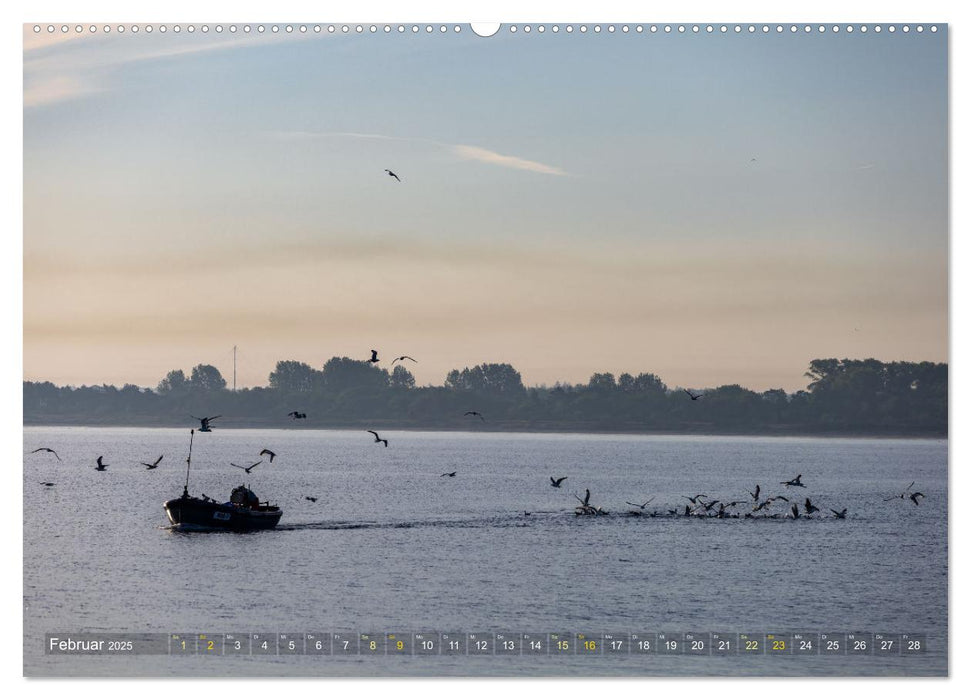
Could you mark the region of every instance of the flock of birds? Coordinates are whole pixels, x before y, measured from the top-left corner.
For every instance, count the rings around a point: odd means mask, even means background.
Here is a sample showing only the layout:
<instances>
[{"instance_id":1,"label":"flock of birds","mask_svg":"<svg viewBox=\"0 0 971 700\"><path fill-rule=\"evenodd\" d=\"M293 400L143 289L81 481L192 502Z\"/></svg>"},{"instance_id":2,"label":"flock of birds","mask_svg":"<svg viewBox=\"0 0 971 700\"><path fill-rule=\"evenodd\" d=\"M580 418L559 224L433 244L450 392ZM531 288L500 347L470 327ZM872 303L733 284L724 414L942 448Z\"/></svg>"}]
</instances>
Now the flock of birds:
<instances>
[{"instance_id":1,"label":"flock of birds","mask_svg":"<svg viewBox=\"0 0 971 700\"><path fill-rule=\"evenodd\" d=\"M626 505L632 508L625 514L631 516L666 517L693 517L725 519L752 518L787 519L812 518L815 513L821 513L822 509L807 496L801 503L799 498L779 494L771 496L764 494L760 484L756 484L754 491L747 491L748 497L737 497L732 500L714 498L702 493L683 497L690 503L648 512L647 507L656 499L652 496L642 503L625 501ZM591 492L587 488L583 498L574 492L573 497L580 503L575 509L576 516L593 515L609 515L608 511L590 502ZM897 499L910 499L916 506L925 495L911 490L916 482L912 482L903 492L884 499L885 502ZM779 483L786 488L806 488L801 475ZM845 519L849 509L844 506L841 510L826 508L835 519ZM559 489L568 477L556 477L550 476L550 486ZM788 505L781 510L775 510L774 505L780 501ZM523 512L528 517L530 512Z\"/></svg>"}]
</instances>

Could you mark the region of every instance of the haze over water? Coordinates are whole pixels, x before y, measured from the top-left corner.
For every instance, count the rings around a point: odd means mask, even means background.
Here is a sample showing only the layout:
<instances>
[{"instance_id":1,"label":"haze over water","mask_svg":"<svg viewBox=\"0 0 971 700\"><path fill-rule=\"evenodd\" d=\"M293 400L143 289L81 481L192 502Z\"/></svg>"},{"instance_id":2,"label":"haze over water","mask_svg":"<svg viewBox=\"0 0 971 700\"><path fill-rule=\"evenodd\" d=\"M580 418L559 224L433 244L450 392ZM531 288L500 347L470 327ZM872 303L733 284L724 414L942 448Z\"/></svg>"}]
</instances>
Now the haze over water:
<instances>
[{"instance_id":1,"label":"haze over water","mask_svg":"<svg viewBox=\"0 0 971 700\"><path fill-rule=\"evenodd\" d=\"M180 533L169 531L161 503L182 493L188 429L30 428L24 430L24 453L42 445L56 448L63 462L41 453L26 455L24 469L25 672L30 675L638 675L645 674L918 675L947 673L947 440L908 440L387 432L388 449L362 431L216 430L196 435L189 492L224 500L241 480L285 511L277 530L250 534ZM43 634L83 631L187 633L422 632L746 632L870 632L927 634L928 654L914 657L616 657L272 657L268 658L56 657L42 655ZM626 503L656 498L647 510L681 507L698 492L726 500L742 499L758 482L765 492L812 499L825 515L848 507L848 519L748 520L628 517ZM575 517L573 496L587 488L608 517ZM227 463L251 464L265 446L279 454L247 476ZM920 506L888 497L913 482L927 496ZM786 490L778 483L799 473L808 488ZM92 469L98 454L111 466L101 474ZM165 454L157 471L137 466ZM549 476L568 476L561 489L550 488Z\"/></svg>"}]
</instances>

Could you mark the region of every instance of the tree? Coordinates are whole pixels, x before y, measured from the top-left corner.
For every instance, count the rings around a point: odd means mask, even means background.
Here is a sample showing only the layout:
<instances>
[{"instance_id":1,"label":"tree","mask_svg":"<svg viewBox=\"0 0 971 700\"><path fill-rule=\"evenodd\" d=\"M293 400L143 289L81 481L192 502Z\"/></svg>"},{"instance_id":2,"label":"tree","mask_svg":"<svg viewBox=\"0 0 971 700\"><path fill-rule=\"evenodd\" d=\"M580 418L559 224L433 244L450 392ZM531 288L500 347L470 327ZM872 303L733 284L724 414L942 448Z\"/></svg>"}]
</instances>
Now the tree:
<instances>
[{"instance_id":1,"label":"tree","mask_svg":"<svg viewBox=\"0 0 971 700\"><path fill-rule=\"evenodd\" d=\"M478 365L472 369L466 368L461 371L453 370L448 373L445 382L446 388L463 391L497 395L510 395L524 393L525 388L522 382L520 373L507 363L487 364Z\"/></svg>"},{"instance_id":2,"label":"tree","mask_svg":"<svg viewBox=\"0 0 971 700\"><path fill-rule=\"evenodd\" d=\"M166 394L179 392L187 388L187 381L183 370L171 370L159 383L156 390L160 394Z\"/></svg>"},{"instance_id":3,"label":"tree","mask_svg":"<svg viewBox=\"0 0 971 700\"><path fill-rule=\"evenodd\" d=\"M611 392L618 387L613 374L609 373L596 373L592 375L588 383L587 388L592 391L603 393Z\"/></svg>"},{"instance_id":4,"label":"tree","mask_svg":"<svg viewBox=\"0 0 971 700\"><path fill-rule=\"evenodd\" d=\"M269 384L271 388L286 392L300 393L311 391L319 381L321 373L305 363L291 360L277 362L276 367L269 375Z\"/></svg>"},{"instance_id":5,"label":"tree","mask_svg":"<svg viewBox=\"0 0 971 700\"><path fill-rule=\"evenodd\" d=\"M189 382L190 386L194 389L204 391L216 391L225 389L227 383L217 368L211 365L200 364L193 368Z\"/></svg>"},{"instance_id":6,"label":"tree","mask_svg":"<svg viewBox=\"0 0 971 700\"><path fill-rule=\"evenodd\" d=\"M328 391L339 393L348 389L380 390L388 386L389 378L387 370L378 368L366 361L353 360L347 357L332 357L323 367L321 381Z\"/></svg>"},{"instance_id":7,"label":"tree","mask_svg":"<svg viewBox=\"0 0 971 700\"><path fill-rule=\"evenodd\" d=\"M412 389L415 385L415 378L403 365L397 365L392 372L390 378L390 386L394 388L405 389Z\"/></svg>"}]
</instances>

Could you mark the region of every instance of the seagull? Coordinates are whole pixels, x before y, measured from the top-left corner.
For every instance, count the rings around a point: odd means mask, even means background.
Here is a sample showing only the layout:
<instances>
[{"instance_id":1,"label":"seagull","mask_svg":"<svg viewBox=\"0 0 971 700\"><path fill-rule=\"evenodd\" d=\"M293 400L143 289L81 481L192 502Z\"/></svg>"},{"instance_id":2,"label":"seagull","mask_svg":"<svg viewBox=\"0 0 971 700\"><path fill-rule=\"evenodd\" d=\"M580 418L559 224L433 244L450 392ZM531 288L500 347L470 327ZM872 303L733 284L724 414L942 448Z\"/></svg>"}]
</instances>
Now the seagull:
<instances>
[{"instance_id":1,"label":"seagull","mask_svg":"<svg viewBox=\"0 0 971 700\"><path fill-rule=\"evenodd\" d=\"M379 437L378 433L372 430L367 430L366 432L372 433L375 437L375 438L374 442L378 443L379 442L383 442L385 447L387 447L388 443L387 439L383 439Z\"/></svg>"},{"instance_id":2,"label":"seagull","mask_svg":"<svg viewBox=\"0 0 971 700\"><path fill-rule=\"evenodd\" d=\"M307 415L304 413L297 411L293 411L287 414L293 420L302 419L306 419Z\"/></svg>"},{"instance_id":3,"label":"seagull","mask_svg":"<svg viewBox=\"0 0 971 700\"><path fill-rule=\"evenodd\" d=\"M53 449L45 447L41 447L31 451L31 453L34 453L42 451L48 452L52 454L60 461L61 461L58 455Z\"/></svg>"},{"instance_id":4,"label":"seagull","mask_svg":"<svg viewBox=\"0 0 971 700\"><path fill-rule=\"evenodd\" d=\"M753 501L758 501L758 499L760 492L760 486L758 483L754 492L749 492L752 497Z\"/></svg>"},{"instance_id":5,"label":"seagull","mask_svg":"<svg viewBox=\"0 0 971 700\"><path fill-rule=\"evenodd\" d=\"M695 394L690 391L691 390L686 389L682 390L690 397L692 401L695 401L701 398L704 394Z\"/></svg>"},{"instance_id":6,"label":"seagull","mask_svg":"<svg viewBox=\"0 0 971 700\"><path fill-rule=\"evenodd\" d=\"M590 490L586 489L584 498L580 499L578 495L574 493L574 497L581 502L582 506L586 507L589 506Z\"/></svg>"},{"instance_id":7,"label":"seagull","mask_svg":"<svg viewBox=\"0 0 971 700\"><path fill-rule=\"evenodd\" d=\"M793 519L797 519L801 516L799 516L798 505L796 504L792 504L791 509L791 511Z\"/></svg>"},{"instance_id":8,"label":"seagull","mask_svg":"<svg viewBox=\"0 0 971 700\"><path fill-rule=\"evenodd\" d=\"M457 473L457 471L452 471L454 472L444 473L439 476L443 477L454 477Z\"/></svg>"},{"instance_id":9,"label":"seagull","mask_svg":"<svg viewBox=\"0 0 971 700\"><path fill-rule=\"evenodd\" d=\"M104 456L99 456L96 461L98 466L94 468L98 471L105 471L109 465L102 462Z\"/></svg>"},{"instance_id":10,"label":"seagull","mask_svg":"<svg viewBox=\"0 0 971 700\"><path fill-rule=\"evenodd\" d=\"M624 502L628 505L638 508L642 510L649 504L653 501L655 497L652 497L643 504L639 504L628 502Z\"/></svg>"},{"instance_id":11,"label":"seagull","mask_svg":"<svg viewBox=\"0 0 971 700\"><path fill-rule=\"evenodd\" d=\"M201 425L200 432L211 432L210 422L222 416L218 415L210 417L202 417L190 416L193 418L200 421Z\"/></svg>"},{"instance_id":12,"label":"seagull","mask_svg":"<svg viewBox=\"0 0 971 700\"><path fill-rule=\"evenodd\" d=\"M154 469L158 467L164 455L160 455L158 459L153 463L141 463L142 465L147 467L147 469Z\"/></svg>"},{"instance_id":13,"label":"seagull","mask_svg":"<svg viewBox=\"0 0 971 700\"><path fill-rule=\"evenodd\" d=\"M270 462L272 463L274 458L277 454L268 449L264 448L259 454L261 456L268 455L269 457Z\"/></svg>"},{"instance_id":14,"label":"seagull","mask_svg":"<svg viewBox=\"0 0 971 700\"><path fill-rule=\"evenodd\" d=\"M788 481L780 482L782 485L789 486L801 487L805 488L805 485L801 481L801 473L794 478Z\"/></svg>"},{"instance_id":15,"label":"seagull","mask_svg":"<svg viewBox=\"0 0 971 700\"><path fill-rule=\"evenodd\" d=\"M913 486L917 482L913 481L911 483L901 494L889 497L884 499L885 502L898 498L903 499L912 497L910 490Z\"/></svg>"},{"instance_id":16,"label":"seagull","mask_svg":"<svg viewBox=\"0 0 971 700\"><path fill-rule=\"evenodd\" d=\"M479 412L475 411L468 411L463 414L466 416L477 416L482 420L484 421L484 417Z\"/></svg>"},{"instance_id":17,"label":"seagull","mask_svg":"<svg viewBox=\"0 0 971 700\"><path fill-rule=\"evenodd\" d=\"M316 502L318 497L306 496L304 498L309 501L314 502Z\"/></svg>"},{"instance_id":18,"label":"seagull","mask_svg":"<svg viewBox=\"0 0 971 700\"><path fill-rule=\"evenodd\" d=\"M698 494L693 497L684 496L689 501L694 505L699 505L698 500L700 498L707 498L707 495L703 494Z\"/></svg>"},{"instance_id":19,"label":"seagull","mask_svg":"<svg viewBox=\"0 0 971 700\"><path fill-rule=\"evenodd\" d=\"M51 482L39 482L40 484L45 486L46 487L50 487L55 486L55 483Z\"/></svg>"},{"instance_id":20,"label":"seagull","mask_svg":"<svg viewBox=\"0 0 971 700\"><path fill-rule=\"evenodd\" d=\"M366 361L366 362L371 363L376 363L380 362L377 351L373 349L371 351L371 358L367 360Z\"/></svg>"},{"instance_id":21,"label":"seagull","mask_svg":"<svg viewBox=\"0 0 971 700\"><path fill-rule=\"evenodd\" d=\"M845 508L841 511L837 511L830 508L831 511L837 519L845 519L848 510L849 509Z\"/></svg>"},{"instance_id":22,"label":"seagull","mask_svg":"<svg viewBox=\"0 0 971 700\"><path fill-rule=\"evenodd\" d=\"M914 493L910 495L910 500L912 500L915 505L919 505L919 503L918 498L922 498L926 496L920 492L914 492Z\"/></svg>"},{"instance_id":23,"label":"seagull","mask_svg":"<svg viewBox=\"0 0 971 700\"><path fill-rule=\"evenodd\" d=\"M389 176L394 178L400 182L401 181L399 177L392 171L388 169L385 169L385 171Z\"/></svg>"},{"instance_id":24,"label":"seagull","mask_svg":"<svg viewBox=\"0 0 971 700\"><path fill-rule=\"evenodd\" d=\"M810 498L806 498L804 507L807 515L811 515L814 512L818 512L819 508L811 504Z\"/></svg>"},{"instance_id":25,"label":"seagull","mask_svg":"<svg viewBox=\"0 0 971 700\"><path fill-rule=\"evenodd\" d=\"M407 360L410 360L417 363L417 360L409 356L401 356L394 359L393 360L391 364L393 366L395 362Z\"/></svg>"},{"instance_id":26,"label":"seagull","mask_svg":"<svg viewBox=\"0 0 971 700\"><path fill-rule=\"evenodd\" d=\"M230 465L244 470L248 474L257 466L262 463L262 460L253 464L248 467L241 466L234 463L230 463Z\"/></svg>"},{"instance_id":27,"label":"seagull","mask_svg":"<svg viewBox=\"0 0 971 700\"><path fill-rule=\"evenodd\" d=\"M556 488L560 488L563 481L567 479L568 477L555 478L551 476L550 479L552 487Z\"/></svg>"}]
</instances>

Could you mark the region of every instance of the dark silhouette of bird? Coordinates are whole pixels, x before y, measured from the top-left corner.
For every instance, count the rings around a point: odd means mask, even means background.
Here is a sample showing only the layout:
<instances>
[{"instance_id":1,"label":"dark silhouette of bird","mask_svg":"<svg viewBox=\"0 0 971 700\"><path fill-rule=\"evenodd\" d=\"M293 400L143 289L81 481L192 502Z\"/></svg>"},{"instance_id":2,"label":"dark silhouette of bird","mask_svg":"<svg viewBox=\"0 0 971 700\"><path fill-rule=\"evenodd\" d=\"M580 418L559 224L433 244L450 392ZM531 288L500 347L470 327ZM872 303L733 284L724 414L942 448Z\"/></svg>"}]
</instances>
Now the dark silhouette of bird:
<instances>
[{"instance_id":1,"label":"dark silhouette of bird","mask_svg":"<svg viewBox=\"0 0 971 700\"><path fill-rule=\"evenodd\" d=\"M446 477L455 477L457 473L457 471L453 471L453 472L444 473L439 476Z\"/></svg>"},{"instance_id":2,"label":"dark silhouette of bird","mask_svg":"<svg viewBox=\"0 0 971 700\"><path fill-rule=\"evenodd\" d=\"M56 457L58 461L62 461L59 456L53 449L45 447L41 447L31 451L31 454L42 451L51 453Z\"/></svg>"},{"instance_id":3,"label":"dark silhouette of bird","mask_svg":"<svg viewBox=\"0 0 971 700\"><path fill-rule=\"evenodd\" d=\"M190 416L193 418L200 421L201 425L200 432L211 432L211 428L210 423L216 419L221 417L221 415L215 415L217 416L206 417L202 417Z\"/></svg>"},{"instance_id":4,"label":"dark silhouette of bird","mask_svg":"<svg viewBox=\"0 0 971 700\"><path fill-rule=\"evenodd\" d=\"M392 366L397 362L399 361L410 360L417 363L417 360L409 356L399 356L401 357L394 358L392 362Z\"/></svg>"},{"instance_id":5,"label":"dark silhouette of bird","mask_svg":"<svg viewBox=\"0 0 971 700\"><path fill-rule=\"evenodd\" d=\"M376 350L372 349L371 352L371 358L367 360L365 360L369 363L377 363L380 361L378 357L378 354Z\"/></svg>"},{"instance_id":6,"label":"dark silhouette of bird","mask_svg":"<svg viewBox=\"0 0 971 700\"><path fill-rule=\"evenodd\" d=\"M392 171L388 169L385 169L385 171L389 176L394 178L400 182L401 182L400 178Z\"/></svg>"},{"instance_id":7,"label":"dark silhouette of bird","mask_svg":"<svg viewBox=\"0 0 971 700\"><path fill-rule=\"evenodd\" d=\"M805 488L805 485L801 481L801 474L798 474L795 478L788 481L779 482L787 487L792 486L797 487L801 487Z\"/></svg>"},{"instance_id":8,"label":"dark silhouette of bird","mask_svg":"<svg viewBox=\"0 0 971 700\"><path fill-rule=\"evenodd\" d=\"M796 519L800 517L799 515L798 506L797 504L792 504L791 507L791 511L793 519Z\"/></svg>"},{"instance_id":9,"label":"dark silhouette of bird","mask_svg":"<svg viewBox=\"0 0 971 700\"><path fill-rule=\"evenodd\" d=\"M384 446L387 447L388 443L387 439L383 439L379 437L378 433L372 430L365 431L371 433L375 438L374 442L380 442L384 443Z\"/></svg>"},{"instance_id":10,"label":"dark silhouette of bird","mask_svg":"<svg viewBox=\"0 0 971 700\"><path fill-rule=\"evenodd\" d=\"M638 504L629 502L624 502L628 505L638 508L642 510L649 504L653 501L655 497L652 497L642 504Z\"/></svg>"},{"instance_id":11,"label":"dark silhouette of bird","mask_svg":"<svg viewBox=\"0 0 971 700\"><path fill-rule=\"evenodd\" d=\"M563 481L567 479L568 477L555 478L551 476L550 479L552 487L556 488L560 488Z\"/></svg>"},{"instance_id":12,"label":"dark silhouette of bird","mask_svg":"<svg viewBox=\"0 0 971 700\"><path fill-rule=\"evenodd\" d=\"M920 492L915 492L910 495L910 499L915 505L919 505L918 498L922 498L926 497Z\"/></svg>"},{"instance_id":13,"label":"dark silhouette of bird","mask_svg":"<svg viewBox=\"0 0 971 700\"><path fill-rule=\"evenodd\" d=\"M708 503L701 502L703 503L699 504L705 509L706 513L710 512L714 505L721 502L718 500L713 500Z\"/></svg>"},{"instance_id":14,"label":"dark silhouette of bird","mask_svg":"<svg viewBox=\"0 0 971 700\"><path fill-rule=\"evenodd\" d=\"M158 467L164 456L165 455L160 455L155 462L151 463L141 463L141 465L146 466L147 469L155 469Z\"/></svg>"},{"instance_id":15,"label":"dark silhouette of bird","mask_svg":"<svg viewBox=\"0 0 971 700\"><path fill-rule=\"evenodd\" d=\"M99 456L96 461L98 466L94 468L98 471L105 471L109 465L103 463L103 456Z\"/></svg>"},{"instance_id":16,"label":"dark silhouette of bird","mask_svg":"<svg viewBox=\"0 0 971 700\"><path fill-rule=\"evenodd\" d=\"M244 470L248 474L257 466L262 463L262 459L261 461L255 463L247 467L242 466L234 463L230 463L230 465Z\"/></svg>"},{"instance_id":17,"label":"dark silhouette of bird","mask_svg":"<svg viewBox=\"0 0 971 700\"><path fill-rule=\"evenodd\" d=\"M530 512L526 511L524 511L524 517L528 517L532 514Z\"/></svg>"},{"instance_id":18,"label":"dark silhouette of bird","mask_svg":"<svg viewBox=\"0 0 971 700\"><path fill-rule=\"evenodd\" d=\"M833 509L830 509L831 511L837 519L845 519L848 510L849 509L845 508L841 511L837 511Z\"/></svg>"},{"instance_id":19,"label":"dark silhouette of bird","mask_svg":"<svg viewBox=\"0 0 971 700\"><path fill-rule=\"evenodd\" d=\"M307 500L315 503L317 501L317 497L307 496L303 497Z\"/></svg>"},{"instance_id":20,"label":"dark silhouette of bird","mask_svg":"<svg viewBox=\"0 0 971 700\"><path fill-rule=\"evenodd\" d=\"M704 494L697 494L693 497L684 496L689 501L694 505L699 505L698 499L703 498L707 498L708 496Z\"/></svg>"},{"instance_id":21,"label":"dark silhouette of bird","mask_svg":"<svg viewBox=\"0 0 971 700\"><path fill-rule=\"evenodd\" d=\"M55 483L51 482L40 482L39 481L40 485L44 485L46 487L50 487L55 486Z\"/></svg>"},{"instance_id":22,"label":"dark silhouette of bird","mask_svg":"<svg viewBox=\"0 0 971 700\"><path fill-rule=\"evenodd\" d=\"M819 508L812 504L809 498L806 498L805 501L804 508L808 516L815 512L819 512Z\"/></svg>"},{"instance_id":23,"label":"dark silhouette of bird","mask_svg":"<svg viewBox=\"0 0 971 700\"><path fill-rule=\"evenodd\" d=\"M691 508L687 503L684 507L683 516L687 516L691 515Z\"/></svg>"},{"instance_id":24,"label":"dark silhouette of bird","mask_svg":"<svg viewBox=\"0 0 971 700\"><path fill-rule=\"evenodd\" d=\"M749 492L752 497L753 501L758 501L759 496L760 492L760 486L758 483L754 492Z\"/></svg>"},{"instance_id":25,"label":"dark silhouette of bird","mask_svg":"<svg viewBox=\"0 0 971 700\"><path fill-rule=\"evenodd\" d=\"M308 414L297 411L293 411L287 414L293 420L306 419L307 415Z\"/></svg>"},{"instance_id":26,"label":"dark silhouette of bird","mask_svg":"<svg viewBox=\"0 0 971 700\"><path fill-rule=\"evenodd\" d=\"M269 456L270 463L272 463L276 453L275 453L268 449L264 448L259 454L261 456Z\"/></svg>"},{"instance_id":27,"label":"dark silhouette of bird","mask_svg":"<svg viewBox=\"0 0 971 700\"><path fill-rule=\"evenodd\" d=\"M590 490L586 488L585 492L585 496L582 500L576 493L573 494L576 499L585 507L589 506Z\"/></svg>"},{"instance_id":28,"label":"dark silhouette of bird","mask_svg":"<svg viewBox=\"0 0 971 700\"><path fill-rule=\"evenodd\" d=\"M687 389L683 389L684 392L690 397L692 401L695 401L701 398L704 394L695 394L691 392L691 391Z\"/></svg>"},{"instance_id":29,"label":"dark silhouette of bird","mask_svg":"<svg viewBox=\"0 0 971 700\"><path fill-rule=\"evenodd\" d=\"M466 416L477 416L482 420L484 421L484 418L481 413L480 413L476 411L468 411L463 414Z\"/></svg>"}]
</instances>

